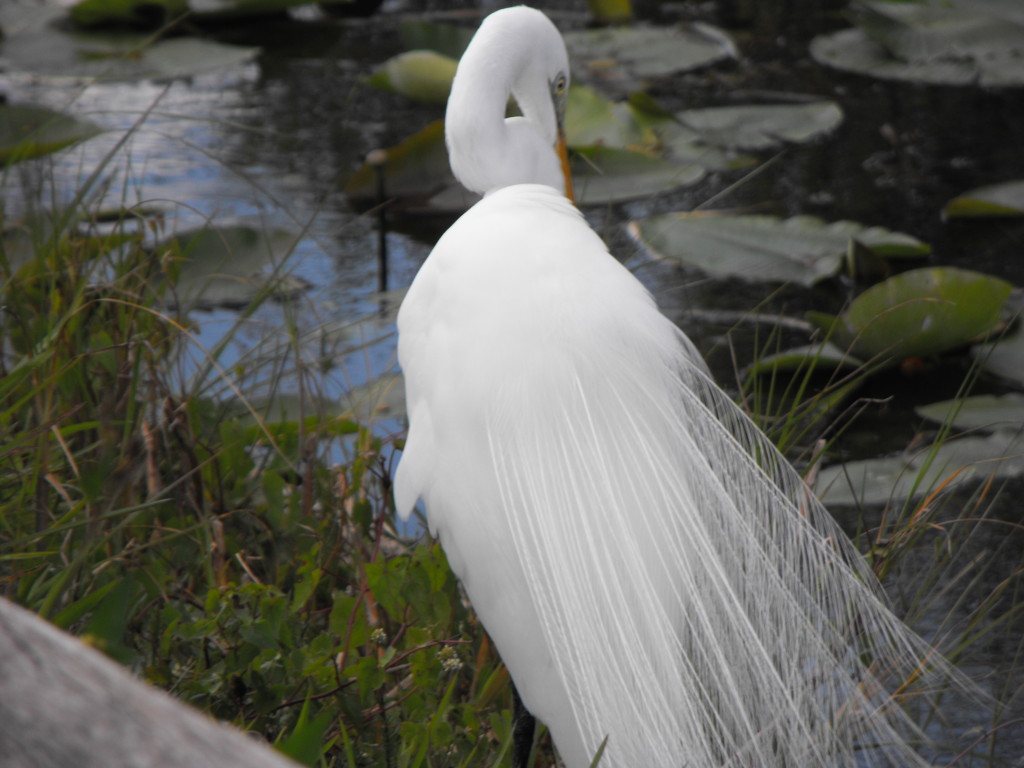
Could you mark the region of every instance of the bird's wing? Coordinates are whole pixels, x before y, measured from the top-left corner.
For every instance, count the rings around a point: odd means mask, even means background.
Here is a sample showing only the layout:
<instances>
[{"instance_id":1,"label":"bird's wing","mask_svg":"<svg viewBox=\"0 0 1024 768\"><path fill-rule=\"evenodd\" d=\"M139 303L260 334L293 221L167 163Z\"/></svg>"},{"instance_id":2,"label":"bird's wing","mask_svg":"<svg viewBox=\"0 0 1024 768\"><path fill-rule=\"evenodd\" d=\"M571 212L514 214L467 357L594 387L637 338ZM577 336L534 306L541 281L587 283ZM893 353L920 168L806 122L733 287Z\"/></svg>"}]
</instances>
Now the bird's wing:
<instances>
[{"instance_id":1,"label":"bird's wing","mask_svg":"<svg viewBox=\"0 0 1024 768\"><path fill-rule=\"evenodd\" d=\"M713 382L684 336L657 309L646 290L614 260L576 211L544 188L513 187L488 196L444 236L410 292L411 303L401 322L400 360L410 383L411 431L399 477L400 499L423 495L431 523L528 704L550 727L568 765L584 765L606 736L608 766L833 765L922 764L904 739L914 729L888 695L913 675L930 650L888 610L869 568L787 462Z\"/></svg>"}]
</instances>

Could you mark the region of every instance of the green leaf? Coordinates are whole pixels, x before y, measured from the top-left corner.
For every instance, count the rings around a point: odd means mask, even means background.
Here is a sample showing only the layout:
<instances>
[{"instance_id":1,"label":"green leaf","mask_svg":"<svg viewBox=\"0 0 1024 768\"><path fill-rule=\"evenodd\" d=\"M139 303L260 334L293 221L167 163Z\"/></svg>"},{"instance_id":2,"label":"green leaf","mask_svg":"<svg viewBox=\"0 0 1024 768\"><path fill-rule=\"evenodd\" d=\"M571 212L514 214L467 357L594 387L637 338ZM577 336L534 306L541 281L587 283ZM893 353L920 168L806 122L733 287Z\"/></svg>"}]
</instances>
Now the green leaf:
<instances>
[{"instance_id":1,"label":"green leaf","mask_svg":"<svg viewBox=\"0 0 1024 768\"><path fill-rule=\"evenodd\" d=\"M965 0L933 0L919 3L859 3L854 14L855 28L816 37L811 43L811 54L818 63L879 78L952 85L980 85L988 88L1024 85L1024 61L1019 54L1024 44L1024 23L1018 6L983 0L976 4Z\"/></svg>"},{"instance_id":2,"label":"green leaf","mask_svg":"<svg viewBox=\"0 0 1024 768\"><path fill-rule=\"evenodd\" d=\"M978 217L1017 217L1024 216L1024 181L1012 181L978 188L962 194L947 203L943 211L945 216L951 218Z\"/></svg>"},{"instance_id":3,"label":"green leaf","mask_svg":"<svg viewBox=\"0 0 1024 768\"><path fill-rule=\"evenodd\" d=\"M0 165L31 159L54 152L81 141L87 140L103 132L102 128L90 122L74 118L42 107L27 105L0 105Z\"/></svg>"},{"instance_id":4,"label":"green leaf","mask_svg":"<svg viewBox=\"0 0 1024 768\"><path fill-rule=\"evenodd\" d=\"M838 273L852 239L881 254L892 251L928 254L928 246L907 235L847 221L828 224L816 217L800 216L784 220L768 216L738 216L709 213L673 213L632 221L629 226L630 235L658 257L674 259L718 277L731 277L749 281L791 282L808 286Z\"/></svg>"},{"instance_id":5,"label":"green leaf","mask_svg":"<svg viewBox=\"0 0 1024 768\"><path fill-rule=\"evenodd\" d=\"M460 59L475 32L474 27L409 19L403 19L399 26L399 34L404 48L408 50L422 49L431 50L455 60Z\"/></svg>"},{"instance_id":6,"label":"green leaf","mask_svg":"<svg viewBox=\"0 0 1024 768\"><path fill-rule=\"evenodd\" d=\"M127 32L109 33L76 32L72 34L53 26L27 29L3 42L3 54L10 70L31 73L38 77L72 77L79 80L114 81L185 78L216 70L239 66L252 60L259 52L258 48L230 45L200 38L180 37L153 42L151 36Z\"/></svg>"},{"instance_id":7,"label":"green leaf","mask_svg":"<svg viewBox=\"0 0 1024 768\"><path fill-rule=\"evenodd\" d=\"M207 309L215 307L245 307L260 295L267 294L279 298L286 298L302 292L308 287L304 280L280 273L281 264L292 252L298 239L294 232L278 229L259 229L242 225L219 227L203 227L178 233L162 241L157 247L157 252L171 260L176 276L173 293L173 302L188 309Z\"/></svg>"},{"instance_id":8,"label":"green leaf","mask_svg":"<svg viewBox=\"0 0 1024 768\"><path fill-rule=\"evenodd\" d=\"M365 568L367 584L378 604L392 616L401 616L406 602L403 596L403 590L405 586L405 578L408 567L408 562L406 558L395 558L386 562L377 561L366 564Z\"/></svg>"},{"instance_id":9,"label":"green leaf","mask_svg":"<svg viewBox=\"0 0 1024 768\"><path fill-rule=\"evenodd\" d=\"M958 429L995 429L1008 427L1012 429L1024 424L1024 394L1014 392L1001 395L982 395L942 401L916 407L915 410L920 416L942 424L949 424Z\"/></svg>"},{"instance_id":10,"label":"green leaf","mask_svg":"<svg viewBox=\"0 0 1024 768\"><path fill-rule=\"evenodd\" d=\"M156 28L188 12L188 0L81 0L69 9L69 17L74 24L85 28L126 26Z\"/></svg>"},{"instance_id":11,"label":"green leaf","mask_svg":"<svg viewBox=\"0 0 1024 768\"><path fill-rule=\"evenodd\" d=\"M699 68L736 55L735 46L726 33L708 25L695 24L666 27L630 26L568 31L563 36L573 62L571 67L575 77L581 81L594 82L621 93L643 90L643 85L650 79Z\"/></svg>"},{"instance_id":12,"label":"green leaf","mask_svg":"<svg viewBox=\"0 0 1024 768\"><path fill-rule=\"evenodd\" d=\"M82 631L82 636L89 639L91 644L123 663L129 663L135 655L124 643L128 622L135 608L135 603L142 589L133 577L129 576L119 580L102 599Z\"/></svg>"},{"instance_id":13,"label":"green leaf","mask_svg":"<svg viewBox=\"0 0 1024 768\"><path fill-rule=\"evenodd\" d=\"M401 54L386 61L367 79L367 83L376 87L392 91L423 102L439 104L446 104L457 65L457 60L429 50L413 50Z\"/></svg>"},{"instance_id":14,"label":"green leaf","mask_svg":"<svg viewBox=\"0 0 1024 768\"><path fill-rule=\"evenodd\" d=\"M306 766L317 766L320 760L324 735L334 720L335 714L331 707L324 707L316 716L312 715L311 699L307 697L294 727L289 735L275 745L279 751Z\"/></svg>"},{"instance_id":15,"label":"green leaf","mask_svg":"<svg viewBox=\"0 0 1024 768\"><path fill-rule=\"evenodd\" d=\"M704 168L692 165L683 165L650 156L644 153L596 146L574 148L572 170L576 201L582 205L599 204L644 198L696 183L705 175Z\"/></svg>"},{"instance_id":16,"label":"green leaf","mask_svg":"<svg viewBox=\"0 0 1024 768\"><path fill-rule=\"evenodd\" d=\"M343 398L344 414L360 424L370 424L380 418L400 419L406 417L404 379L400 374L393 373L382 375L369 383L351 388Z\"/></svg>"},{"instance_id":17,"label":"green leaf","mask_svg":"<svg viewBox=\"0 0 1024 768\"><path fill-rule=\"evenodd\" d=\"M1019 324L1009 333L1001 336L991 343L977 345L970 350L972 355L987 372L1018 385L1024 387L1024 334Z\"/></svg>"},{"instance_id":18,"label":"green leaf","mask_svg":"<svg viewBox=\"0 0 1024 768\"><path fill-rule=\"evenodd\" d=\"M376 203L381 190L385 199L395 197L425 200L455 182L450 170L445 146L443 121L436 121L399 144L384 151L379 163L366 163L360 167L346 185L345 192L356 200ZM472 199L467 191L466 200Z\"/></svg>"},{"instance_id":19,"label":"green leaf","mask_svg":"<svg viewBox=\"0 0 1024 768\"><path fill-rule=\"evenodd\" d=\"M255 17L278 14L293 8L310 5L314 2L327 6L338 4L343 4L344 0L189 0L189 8L198 18L209 17L217 18L248 17Z\"/></svg>"},{"instance_id":20,"label":"green leaf","mask_svg":"<svg viewBox=\"0 0 1024 768\"><path fill-rule=\"evenodd\" d=\"M628 102L633 120L642 129L646 145L648 134L653 134L655 146L666 158L680 163L698 165L709 170L734 170L756 164L755 158L710 144L700 132L681 123L678 118L665 110L646 94L636 93L630 95Z\"/></svg>"},{"instance_id":21,"label":"green leaf","mask_svg":"<svg viewBox=\"0 0 1024 768\"><path fill-rule=\"evenodd\" d=\"M725 152L719 147L709 143L703 134L683 124L651 99L642 94L632 94L628 101L614 102L603 97L596 91L585 86L573 86L569 93L566 118L567 142L574 148L596 146L642 152L653 157L660 157L686 166L725 170L743 166L754 162L753 158L748 158Z\"/></svg>"},{"instance_id":22,"label":"green leaf","mask_svg":"<svg viewBox=\"0 0 1024 768\"><path fill-rule=\"evenodd\" d=\"M291 609L294 611L301 609L314 593L322 575L322 571L316 568L304 567L295 585L291 605Z\"/></svg>"},{"instance_id":23,"label":"green leaf","mask_svg":"<svg viewBox=\"0 0 1024 768\"><path fill-rule=\"evenodd\" d=\"M784 350L778 353L760 357L745 370L749 374L759 374L786 371L801 371L809 368L829 372L838 368L855 369L862 367L864 362L830 342L819 343Z\"/></svg>"},{"instance_id":24,"label":"green leaf","mask_svg":"<svg viewBox=\"0 0 1024 768\"><path fill-rule=\"evenodd\" d=\"M630 0L587 0L587 8L594 20L599 24L619 24L627 22L631 19L633 14Z\"/></svg>"},{"instance_id":25,"label":"green leaf","mask_svg":"<svg viewBox=\"0 0 1024 768\"><path fill-rule=\"evenodd\" d=\"M52 623L62 629L67 629L86 614L93 610L96 605L101 602L110 591L122 583L121 581L114 581L94 589L78 600L64 608L53 618Z\"/></svg>"},{"instance_id":26,"label":"green leaf","mask_svg":"<svg viewBox=\"0 0 1024 768\"><path fill-rule=\"evenodd\" d=\"M334 597L334 602L329 618L329 632L341 638L343 643L347 641L350 648L360 647L368 641L369 631L364 604L356 596L337 593Z\"/></svg>"},{"instance_id":27,"label":"green leaf","mask_svg":"<svg viewBox=\"0 0 1024 768\"><path fill-rule=\"evenodd\" d=\"M903 273L874 286L857 297L846 311L839 316L833 338L836 343L849 345L851 353L860 358L884 364L895 364L909 357L939 354L967 343L992 330L999 321L1001 308L1013 287L1006 281L971 271L952 268L924 268Z\"/></svg>"},{"instance_id":28,"label":"green leaf","mask_svg":"<svg viewBox=\"0 0 1024 768\"><path fill-rule=\"evenodd\" d=\"M948 439L936 448L927 448L909 455L853 461L820 470L816 483L820 498L827 505L848 505L852 506L892 504L901 505L911 499L920 497L936 489L940 484L948 481L946 488L952 489L964 483L991 477L1018 477L1024 474L1024 456L1019 428L1008 431L1000 431L988 436L965 436Z\"/></svg>"},{"instance_id":29,"label":"green leaf","mask_svg":"<svg viewBox=\"0 0 1024 768\"><path fill-rule=\"evenodd\" d=\"M630 106L624 102L616 103L606 99L591 88L573 85L569 90L566 113L566 141L572 147L594 145L618 148L634 148L640 146L653 146L656 141L652 131L643 129L638 123Z\"/></svg>"},{"instance_id":30,"label":"green leaf","mask_svg":"<svg viewBox=\"0 0 1024 768\"><path fill-rule=\"evenodd\" d=\"M382 686L386 680L385 671L381 667L376 657L371 655L359 659L355 665L355 675L361 698L365 701L369 700L372 693Z\"/></svg>"},{"instance_id":31,"label":"green leaf","mask_svg":"<svg viewBox=\"0 0 1024 768\"><path fill-rule=\"evenodd\" d=\"M688 110L678 113L677 118L683 124L698 132L704 141L711 144L748 150L759 150L777 147L784 143L805 143L834 131L843 120L842 110L836 103L829 101L815 101L810 103L796 104L746 105Z\"/></svg>"}]
</instances>

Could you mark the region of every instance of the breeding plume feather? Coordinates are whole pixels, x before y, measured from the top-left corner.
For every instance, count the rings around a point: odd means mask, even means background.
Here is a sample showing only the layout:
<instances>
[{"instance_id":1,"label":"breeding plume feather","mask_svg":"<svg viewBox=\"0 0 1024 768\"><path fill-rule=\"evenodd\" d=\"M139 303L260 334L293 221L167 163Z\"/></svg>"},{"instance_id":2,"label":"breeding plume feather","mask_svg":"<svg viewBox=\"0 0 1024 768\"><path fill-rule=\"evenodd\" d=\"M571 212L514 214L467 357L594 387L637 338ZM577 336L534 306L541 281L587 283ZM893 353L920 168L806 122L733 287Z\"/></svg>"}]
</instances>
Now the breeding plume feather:
<instances>
[{"instance_id":1,"label":"breeding plume feather","mask_svg":"<svg viewBox=\"0 0 1024 768\"><path fill-rule=\"evenodd\" d=\"M408 515L418 498L528 709L548 725L566 766L584 768L607 737L602 766L658 768L721 766L923 766L912 744L918 734L890 694L916 676L954 674L892 613L868 567L792 468L712 380L688 338L660 313L646 289L618 263L565 195L558 151L569 66L565 47L554 25L541 12L518 6L485 18L458 67L445 120L451 164L458 179L486 195L444 234L416 277L399 313L399 358L406 380L410 429L394 486L399 513ZM524 117L504 119L509 93L514 94Z\"/></svg>"}]
</instances>

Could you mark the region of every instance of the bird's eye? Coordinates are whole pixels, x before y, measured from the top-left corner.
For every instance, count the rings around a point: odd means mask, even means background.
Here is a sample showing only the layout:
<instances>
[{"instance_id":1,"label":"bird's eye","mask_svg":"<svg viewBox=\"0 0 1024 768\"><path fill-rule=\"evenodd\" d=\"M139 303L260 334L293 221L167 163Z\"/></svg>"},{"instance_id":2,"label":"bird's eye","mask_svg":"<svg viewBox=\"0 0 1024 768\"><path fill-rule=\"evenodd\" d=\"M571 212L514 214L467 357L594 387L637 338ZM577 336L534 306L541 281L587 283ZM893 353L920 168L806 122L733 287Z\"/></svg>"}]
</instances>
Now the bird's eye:
<instances>
[{"instance_id":1,"label":"bird's eye","mask_svg":"<svg viewBox=\"0 0 1024 768\"><path fill-rule=\"evenodd\" d=\"M564 95L567 87L567 78L563 75L559 75L555 80L553 84L553 92L558 95Z\"/></svg>"}]
</instances>

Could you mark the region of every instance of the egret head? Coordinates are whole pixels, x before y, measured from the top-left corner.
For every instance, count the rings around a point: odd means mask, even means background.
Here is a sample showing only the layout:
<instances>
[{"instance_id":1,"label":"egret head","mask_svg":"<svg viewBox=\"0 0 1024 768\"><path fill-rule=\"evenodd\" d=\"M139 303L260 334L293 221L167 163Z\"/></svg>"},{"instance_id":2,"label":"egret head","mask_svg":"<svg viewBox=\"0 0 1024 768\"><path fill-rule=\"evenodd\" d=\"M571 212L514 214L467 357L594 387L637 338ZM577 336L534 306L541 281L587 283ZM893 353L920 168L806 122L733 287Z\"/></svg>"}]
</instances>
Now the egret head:
<instances>
[{"instance_id":1,"label":"egret head","mask_svg":"<svg viewBox=\"0 0 1024 768\"><path fill-rule=\"evenodd\" d=\"M555 148L564 141L562 127L569 84L568 54L558 29L543 13L523 5L495 12L484 20L461 59L453 84L446 116L446 140L453 173L468 188L483 194L512 184L541 183L566 191L564 152ZM511 94L523 116L505 119L505 107Z\"/></svg>"}]
</instances>

